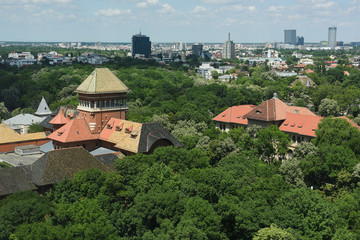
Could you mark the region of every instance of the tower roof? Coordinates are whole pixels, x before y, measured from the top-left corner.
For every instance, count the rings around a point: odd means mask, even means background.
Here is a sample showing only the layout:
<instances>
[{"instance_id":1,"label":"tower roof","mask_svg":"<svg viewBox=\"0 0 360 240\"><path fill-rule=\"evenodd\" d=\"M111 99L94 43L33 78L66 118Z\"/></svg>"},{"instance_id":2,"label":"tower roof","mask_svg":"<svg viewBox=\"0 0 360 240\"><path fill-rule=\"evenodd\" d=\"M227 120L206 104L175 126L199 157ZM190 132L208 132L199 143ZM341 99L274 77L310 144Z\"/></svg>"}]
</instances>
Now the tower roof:
<instances>
[{"instance_id":1,"label":"tower roof","mask_svg":"<svg viewBox=\"0 0 360 240\"><path fill-rule=\"evenodd\" d=\"M71 121L69 120L71 119L66 118L64 114L63 110L59 112L53 119L48 122L52 124L57 124L62 125L63 123L63 125Z\"/></svg>"},{"instance_id":2,"label":"tower roof","mask_svg":"<svg viewBox=\"0 0 360 240\"><path fill-rule=\"evenodd\" d=\"M75 92L80 93L92 94L107 93L117 93L124 92L124 93L129 91L128 87L107 68L96 68L80 85L76 90Z\"/></svg>"},{"instance_id":3,"label":"tower roof","mask_svg":"<svg viewBox=\"0 0 360 240\"><path fill-rule=\"evenodd\" d=\"M42 98L37 110L35 113L35 115L40 116L50 115L51 113L51 112L47 103L44 97L42 95Z\"/></svg>"}]
</instances>

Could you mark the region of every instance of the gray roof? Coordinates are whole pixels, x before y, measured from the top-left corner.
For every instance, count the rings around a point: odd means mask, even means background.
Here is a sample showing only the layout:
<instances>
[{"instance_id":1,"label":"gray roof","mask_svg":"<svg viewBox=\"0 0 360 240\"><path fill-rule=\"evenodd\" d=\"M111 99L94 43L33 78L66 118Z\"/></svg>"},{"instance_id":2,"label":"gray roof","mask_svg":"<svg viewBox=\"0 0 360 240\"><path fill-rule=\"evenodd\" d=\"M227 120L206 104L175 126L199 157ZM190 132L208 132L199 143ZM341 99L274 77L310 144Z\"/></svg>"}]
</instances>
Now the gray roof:
<instances>
[{"instance_id":1,"label":"gray roof","mask_svg":"<svg viewBox=\"0 0 360 240\"><path fill-rule=\"evenodd\" d=\"M4 123L10 126L13 125L30 125L34 123L41 123L39 122L43 121L44 117L39 117L32 114L19 114L15 116L4 121Z\"/></svg>"},{"instance_id":2,"label":"gray roof","mask_svg":"<svg viewBox=\"0 0 360 240\"><path fill-rule=\"evenodd\" d=\"M16 167L0 169L0 196L3 196L11 194L20 191L30 190L34 190L38 188L31 182L31 171L30 166L19 166L21 167Z\"/></svg>"},{"instance_id":3,"label":"gray roof","mask_svg":"<svg viewBox=\"0 0 360 240\"><path fill-rule=\"evenodd\" d=\"M87 151L81 147L73 147L75 148L70 148L55 150L51 151L47 153L42 157L33 163L31 167L32 173L32 182L38 186L43 186L57 183L66 178L71 179L75 174L81 170L85 170L91 168L96 168L103 171L109 171L113 170L106 166L99 160L93 156Z\"/></svg>"},{"instance_id":4,"label":"gray roof","mask_svg":"<svg viewBox=\"0 0 360 240\"><path fill-rule=\"evenodd\" d=\"M43 96L36 112L35 111L35 115L40 116L46 116L51 114L50 108L49 107L44 97Z\"/></svg>"},{"instance_id":5,"label":"gray roof","mask_svg":"<svg viewBox=\"0 0 360 240\"><path fill-rule=\"evenodd\" d=\"M100 147L90 152L90 154L95 155L106 154L110 153L114 153L117 151L114 151L114 150L102 147Z\"/></svg>"},{"instance_id":6,"label":"gray roof","mask_svg":"<svg viewBox=\"0 0 360 240\"><path fill-rule=\"evenodd\" d=\"M51 141L48 142L42 145L40 145L40 151L44 152L45 153L50 152L48 151L54 150L53 142Z\"/></svg>"},{"instance_id":7,"label":"gray roof","mask_svg":"<svg viewBox=\"0 0 360 240\"><path fill-rule=\"evenodd\" d=\"M176 147L181 147L185 146L172 135L172 134L157 123L143 123L142 126L140 139L138 152L141 153L152 153L152 152L156 146L157 145L153 145L160 140L171 144Z\"/></svg>"}]
</instances>

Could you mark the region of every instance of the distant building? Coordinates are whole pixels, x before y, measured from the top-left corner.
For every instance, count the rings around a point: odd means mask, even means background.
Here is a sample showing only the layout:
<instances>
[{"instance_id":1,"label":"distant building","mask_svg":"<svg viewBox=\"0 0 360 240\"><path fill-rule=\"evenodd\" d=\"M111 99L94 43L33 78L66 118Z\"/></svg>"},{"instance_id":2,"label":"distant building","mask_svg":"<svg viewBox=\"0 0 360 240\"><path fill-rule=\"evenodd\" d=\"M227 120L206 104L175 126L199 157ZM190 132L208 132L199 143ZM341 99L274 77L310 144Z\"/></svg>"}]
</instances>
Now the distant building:
<instances>
[{"instance_id":1,"label":"distant building","mask_svg":"<svg viewBox=\"0 0 360 240\"><path fill-rule=\"evenodd\" d=\"M201 54L203 50L203 45L201 44L195 44L193 45L192 46L192 54L198 57L201 57Z\"/></svg>"},{"instance_id":2,"label":"distant building","mask_svg":"<svg viewBox=\"0 0 360 240\"><path fill-rule=\"evenodd\" d=\"M228 35L228 41L225 42L223 46L223 55L222 57L226 59L235 59L235 46L234 42L230 40L230 32Z\"/></svg>"},{"instance_id":3,"label":"distant building","mask_svg":"<svg viewBox=\"0 0 360 240\"><path fill-rule=\"evenodd\" d=\"M150 56L151 52L151 43L150 38L144 35L141 35L141 31L140 33L132 36L132 57L136 57L137 56L142 55L146 58L148 58Z\"/></svg>"},{"instance_id":4,"label":"distant building","mask_svg":"<svg viewBox=\"0 0 360 240\"><path fill-rule=\"evenodd\" d=\"M296 45L297 41L296 36L296 30L284 30L284 43L287 44Z\"/></svg>"},{"instance_id":5,"label":"distant building","mask_svg":"<svg viewBox=\"0 0 360 240\"><path fill-rule=\"evenodd\" d=\"M329 27L328 36L328 45L331 49L335 49L336 45L336 34L337 28L335 27Z\"/></svg>"},{"instance_id":6,"label":"distant building","mask_svg":"<svg viewBox=\"0 0 360 240\"><path fill-rule=\"evenodd\" d=\"M301 46L304 45L304 37L302 36L297 36L297 43L296 44Z\"/></svg>"}]
</instances>

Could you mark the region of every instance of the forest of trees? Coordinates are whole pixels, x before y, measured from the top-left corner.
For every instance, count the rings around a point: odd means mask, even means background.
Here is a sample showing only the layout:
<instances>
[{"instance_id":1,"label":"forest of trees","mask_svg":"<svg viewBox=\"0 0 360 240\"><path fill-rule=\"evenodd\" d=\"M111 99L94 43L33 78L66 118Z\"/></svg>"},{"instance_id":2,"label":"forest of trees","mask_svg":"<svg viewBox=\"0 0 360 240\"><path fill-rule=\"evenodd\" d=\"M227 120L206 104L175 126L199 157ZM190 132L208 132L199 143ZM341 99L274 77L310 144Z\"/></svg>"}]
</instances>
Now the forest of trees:
<instances>
[{"instance_id":1,"label":"forest of trees","mask_svg":"<svg viewBox=\"0 0 360 240\"><path fill-rule=\"evenodd\" d=\"M194 73L193 69L161 66L154 62L129 59L121 59L101 67L108 67L132 90L128 95L128 120L143 122L155 121L161 124L186 146L180 149L169 147L156 149L152 155L139 154L115 160L116 172L106 173L93 169L80 172L71 180L64 180L43 196L36 192L19 192L0 201L0 239L200 239L358 239L360 232L360 132L345 120L331 117L346 114L357 123L359 114L360 70L345 64L325 72L321 66L323 59L313 67L315 72L309 75L317 84L316 88L310 89L300 85L289 88L295 77L280 78L264 66L248 67L251 77L241 77L230 83L208 82ZM0 65L0 83L2 87L0 94L0 109L3 117L23 111L34 111L43 95L52 109L65 104L77 105L77 96L72 92L93 70L95 66L75 64L71 66L36 66L25 68L12 68ZM275 126L265 129L256 127L234 129L224 134L215 128L211 119L230 106L245 104L258 104L272 97L275 91L282 101L299 106L310 106L315 112L328 117L323 120L316 131L317 137L310 143L305 142L297 145L291 158L284 158L291 138ZM342 73L349 70L349 77Z\"/></svg>"}]
</instances>

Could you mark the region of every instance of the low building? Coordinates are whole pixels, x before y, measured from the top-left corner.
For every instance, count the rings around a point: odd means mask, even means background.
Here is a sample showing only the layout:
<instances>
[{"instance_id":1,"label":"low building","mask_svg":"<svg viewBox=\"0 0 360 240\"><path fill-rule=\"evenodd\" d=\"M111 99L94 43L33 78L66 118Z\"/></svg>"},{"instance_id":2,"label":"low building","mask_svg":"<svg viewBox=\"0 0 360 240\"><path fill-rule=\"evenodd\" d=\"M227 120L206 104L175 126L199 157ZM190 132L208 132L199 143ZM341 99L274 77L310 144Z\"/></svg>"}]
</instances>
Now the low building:
<instances>
[{"instance_id":1,"label":"low building","mask_svg":"<svg viewBox=\"0 0 360 240\"><path fill-rule=\"evenodd\" d=\"M281 130L289 134L292 139L296 141L310 141L310 139L315 137L315 130L317 129L317 125L323 117L319 117L306 108L301 107L289 106L276 97L275 93L273 98L263 102L259 106L249 105L243 105L231 107L212 119L215 123L217 128L218 128L222 131L227 131L230 129L242 126L245 127L255 125L265 128L275 124Z\"/></svg>"},{"instance_id":2,"label":"low building","mask_svg":"<svg viewBox=\"0 0 360 240\"><path fill-rule=\"evenodd\" d=\"M19 191L36 190L42 193L46 191L55 184L65 179L72 179L77 172L92 168L96 168L104 172L114 171L114 166L113 164L114 160L122 156L114 153L98 156L94 156L81 147L75 147L77 148L72 148L57 150L53 150L45 154L30 165L21 165L16 167L0 169L0 198L4 198L6 196Z\"/></svg>"},{"instance_id":3,"label":"low building","mask_svg":"<svg viewBox=\"0 0 360 240\"><path fill-rule=\"evenodd\" d=\"M14 151L16 146L32 145L39 146L50 141L44 132L36 133L20 134L18 133L9 126L6 124L0 124L0 152L10 152Z\"/></svg>"}]
</instances>

